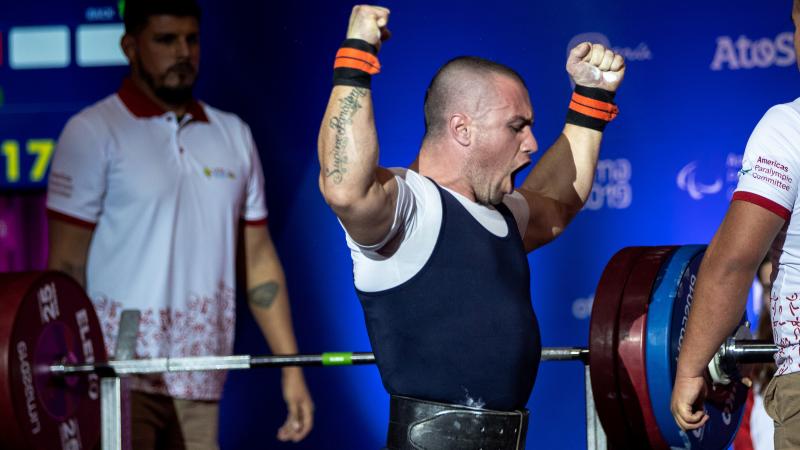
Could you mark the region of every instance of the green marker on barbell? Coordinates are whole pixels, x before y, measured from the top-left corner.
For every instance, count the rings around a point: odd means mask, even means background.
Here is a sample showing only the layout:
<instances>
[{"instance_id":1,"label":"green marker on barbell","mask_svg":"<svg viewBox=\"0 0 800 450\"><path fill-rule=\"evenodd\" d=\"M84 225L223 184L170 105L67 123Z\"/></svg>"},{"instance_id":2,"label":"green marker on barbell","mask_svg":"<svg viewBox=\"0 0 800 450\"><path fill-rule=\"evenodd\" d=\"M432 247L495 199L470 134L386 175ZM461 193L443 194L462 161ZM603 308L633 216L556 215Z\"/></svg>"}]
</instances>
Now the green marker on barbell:
<instances>
[{"instance_id":1,"label":"green marker on barbell","mask_svg":"<svg viewBox=\"0 0 800 450\"><path fill-rule=\"evenodd\" d=\"M336 366L353 365L352 358L353 352L327 352L322 354L322 366Z\"/></svg>"}]
</instances>

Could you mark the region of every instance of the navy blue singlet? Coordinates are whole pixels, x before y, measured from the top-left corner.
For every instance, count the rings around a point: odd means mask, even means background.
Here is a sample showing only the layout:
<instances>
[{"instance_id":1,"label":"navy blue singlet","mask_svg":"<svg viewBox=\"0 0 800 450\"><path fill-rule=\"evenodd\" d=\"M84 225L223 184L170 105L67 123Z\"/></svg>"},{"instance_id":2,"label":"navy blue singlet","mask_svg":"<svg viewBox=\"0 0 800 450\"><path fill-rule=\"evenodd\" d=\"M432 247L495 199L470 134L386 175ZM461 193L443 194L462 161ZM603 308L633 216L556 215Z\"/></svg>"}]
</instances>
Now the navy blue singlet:
<instances>
[{"instance_id":1,"label":"navy blue singlet","mask_svg":"<svg viewBox=\"0 0 800 450\"><path fill-rule=\"evenodd\" d=\"M508 225L508 236L498 238L486 229L448 192L436 186L442 199L442 226L431 257L414 277L398 286L379 292L357 292L363 306L368 333L384 387L390 394L455 404L485 403L484 407L497 410L523 409L532 391L540 359L541 347L538 324L531 305L529 268L521 237L512 214L504 204L496 206Z\"/></svg>"}]
</instances>

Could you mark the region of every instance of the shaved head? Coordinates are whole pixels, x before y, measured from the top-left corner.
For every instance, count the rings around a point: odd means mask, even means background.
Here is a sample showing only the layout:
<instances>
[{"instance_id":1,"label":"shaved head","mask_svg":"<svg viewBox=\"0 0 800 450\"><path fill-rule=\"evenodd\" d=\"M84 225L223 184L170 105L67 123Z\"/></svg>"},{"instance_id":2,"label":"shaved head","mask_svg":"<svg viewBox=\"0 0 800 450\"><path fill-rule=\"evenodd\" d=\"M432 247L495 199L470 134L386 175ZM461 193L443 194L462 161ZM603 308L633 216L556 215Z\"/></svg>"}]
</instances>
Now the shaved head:
<instances>
[{"instance_id":1,"label":"shaved head","mask_svg":"<svg viewBox=\"0 0 800 450\"><path fill-rule=\"evenodd\" d=\"M439 137L446 128L450 117L454 113L467 113L474 116L481 113L487 99L492 97L495 91L492 81L498 76L503 76L516 80L525 88L525 84L520 75L510 67L481 58L470 56L462 56L451 60L439 69L427 89L424 105L425 125L425 140Z\"/></svg>"}]
</instances>

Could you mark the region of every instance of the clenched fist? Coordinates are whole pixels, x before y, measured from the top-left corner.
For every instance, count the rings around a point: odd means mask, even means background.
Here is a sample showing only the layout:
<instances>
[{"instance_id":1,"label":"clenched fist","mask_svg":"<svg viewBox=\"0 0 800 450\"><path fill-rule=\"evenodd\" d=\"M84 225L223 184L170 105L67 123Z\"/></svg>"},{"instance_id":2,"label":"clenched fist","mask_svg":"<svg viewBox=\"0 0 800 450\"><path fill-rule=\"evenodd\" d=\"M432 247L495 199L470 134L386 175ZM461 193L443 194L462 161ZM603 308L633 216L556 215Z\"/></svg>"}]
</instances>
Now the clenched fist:
<instances>
[{"instance_id":1,"label":"clenched fist","mask_svg":"<svg viewBox=\"0 0 800 450\"><path fill-rule=\"evenodd\" d=\"M703 409L703 405L706 394L705 380L702 376L696 377L687 377L677 374L671 398L671 411L676 422L681 429L686 430L693 430L701 427L708 421L709 417Z\"/></svg>"},{"instance_id":2,"label":"clenched fist","mask_svg":"<svg viewBox=\"0 0 800 450\"><path fill-rule=\"evenodd\" d=\"M386 8L377 6L363 5L356 5L351 12L347 34L347 39L360 39L365 41L374 46L379 50L383 41L386 41L392 35L387 27L390 11Z\"/></svg>"},{"instance_id":3,"label":"clenched fist","mask_svg":"<svg viewBox=\"0 0 800 450\"><path fill-rule=\"evenodd\" d=\"M571 49L565 68L575 84L587 87L596 87L615 92L623 79L625 71L625 64L624 59L620 54L616 53L600 44L595 44L588 42L584 42Z\"/></svg>"}]
</instances>

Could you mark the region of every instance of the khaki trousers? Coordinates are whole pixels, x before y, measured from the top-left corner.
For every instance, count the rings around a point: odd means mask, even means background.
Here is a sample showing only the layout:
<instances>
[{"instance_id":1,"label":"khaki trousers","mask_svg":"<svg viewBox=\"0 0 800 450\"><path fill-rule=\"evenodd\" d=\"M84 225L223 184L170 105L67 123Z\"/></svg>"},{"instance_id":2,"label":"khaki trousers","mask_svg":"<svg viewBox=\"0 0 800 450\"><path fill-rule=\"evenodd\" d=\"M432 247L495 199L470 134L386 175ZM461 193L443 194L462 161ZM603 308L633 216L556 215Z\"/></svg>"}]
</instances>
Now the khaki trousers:
<instances>
[{"instance_id":1,"label":"khaki trousers","mask_svg":"<svg viewBox=\"0 0 800 450\"><path fill-rule=\"evenodd\" d=\"M219 405L218 401L202 401L178 399L166 396L132 391L130 395L131 405L131 441L134 450L219 450L217 436Z\"/></svg>"},{"instance_id":2,"label":"khaki trousers","mask_svg":"<svg viewBox=\"0 0 800 450\"><path fill-rule=\"evenodd\" d=\"M800 449L800 373L796 372L787 375L777 376L773 378L767 387L764 397L764 403L767 414L774 420L775 426L774 442L776 450Z\"/></svg>"}]
</instances>

